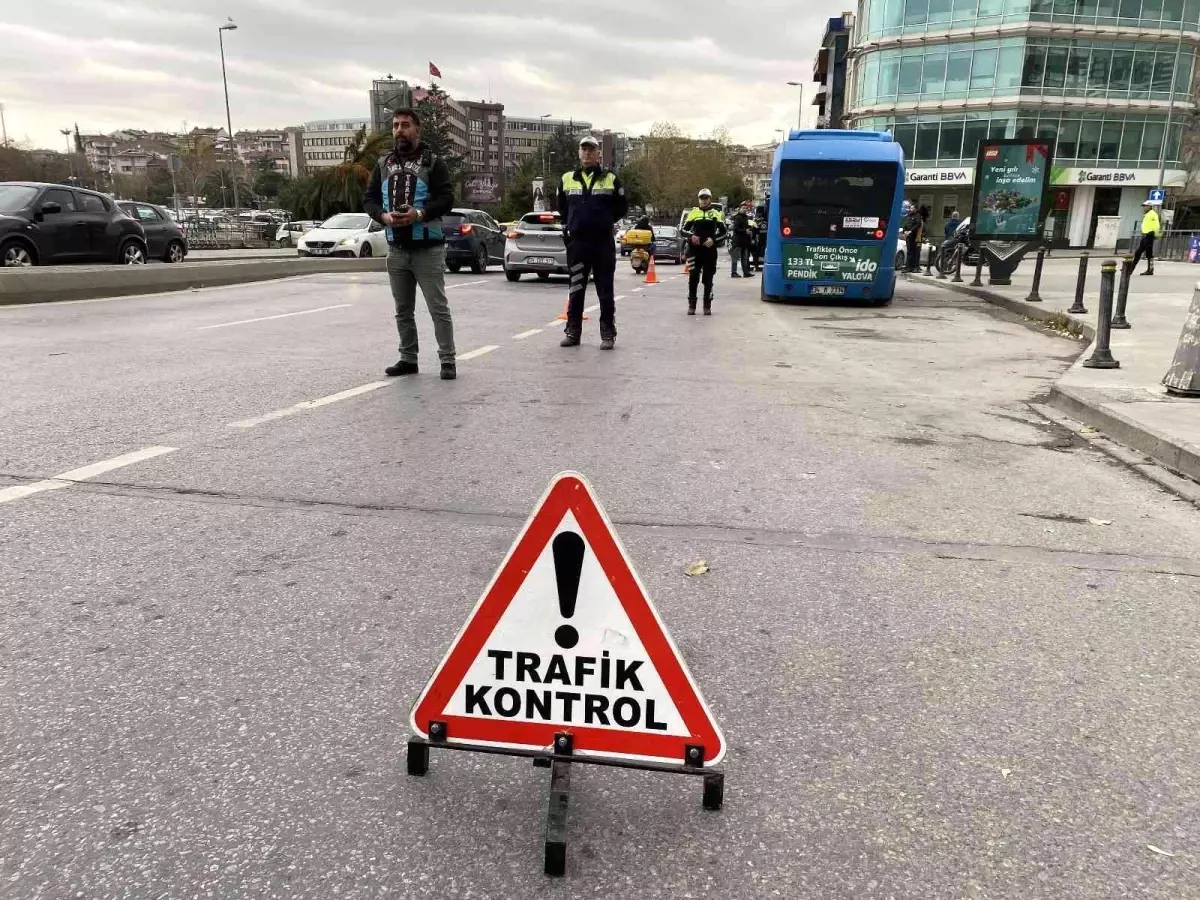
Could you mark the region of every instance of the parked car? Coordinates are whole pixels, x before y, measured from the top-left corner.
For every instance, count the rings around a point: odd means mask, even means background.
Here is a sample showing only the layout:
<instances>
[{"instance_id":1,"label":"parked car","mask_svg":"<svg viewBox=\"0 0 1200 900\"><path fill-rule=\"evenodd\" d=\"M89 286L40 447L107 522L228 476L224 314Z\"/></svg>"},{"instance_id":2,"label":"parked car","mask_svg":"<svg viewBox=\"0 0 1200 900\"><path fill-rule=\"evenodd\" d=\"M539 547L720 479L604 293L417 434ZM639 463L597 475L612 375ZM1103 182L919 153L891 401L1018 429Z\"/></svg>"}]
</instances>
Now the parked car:
<instances>
[{"instance_id":1,"label":"parked car","mask_svg":"<svg viewBox=\"0 0 1200 900\"><path fill-rule=\"evenodd\" d=\"M686 243L679 229L674 226L655 226L653 230L654 234L654 255L656 260L664 259L680 265L686 256Z\"/></svg>"},{"instance_id":2,"label":"parked car","mask_svg":"<svg viewBox=\"0 0 1200 900\"><path fill-rule=\"evenodd\" d=\"M446 243L446 265L450 272L457 272L466 264L474 274L484 273L491 262L502 262L505 243L505 232L502 226L486 213L480 210L457 208L442 217Z\"/></svg>"},{"instance_id":3,"label":"parked car","mask_svg":"<svg viewBox=\"0 0 1200 900\"><path fill-rule=\"evenodd\" d=\"M178 263L184 260L189 250L185 234L166 208L152 204L130 201L118 201L117 205L128 215L141 223L145 235L148 257L152 259L160 259L168 263Z\"/></svg>"},{"instance_id":4,"label":"parked car","mask_svg":"<svg viewBox=\"0 0 1200 900\"><path fill-rule=\"evenodd\" d=\"M504 250L504 271L509 282L517 282L524 273L535 273L541 280L548 280L551 274L566 275L569 271L561 217L557 212L527 213L508 234Z\"/></svg>"},{"instance_id":5,"label":"parked car","mask_svg":"<svg viewBox=\"0 0 1200 900\"><path fill-rule=\"evenodd\" d=\"M290 221L282 223L276 231L275 240L278 244L296 246L301 236L319 226L319 222L311 220L303 221Z\"/></svg>"},{"instance_id":6,"label":"parked car","mask_svg":"<svg viewBox=\"0 0 1200 900\"><path fill-rule=\"evenodd\" d=\"M298 256L331 256L358 257L387 256L388 248L384 227L364 213L347 213L333 216L299 238L296 243Z\"/></svg>"},{"instance_id":7,"label":"parked car","mask_svg":"<svg viewBox=\"0 0 1200 900\"><path fill-rule=\"evenodd\" d=\"M108 262L140 265L146 262L146 239L142 225L122 211L111 198L96 192L62 185L32 182L0 182L0 264L9 267L84 262Z\"/></svg>"}]
</instances>

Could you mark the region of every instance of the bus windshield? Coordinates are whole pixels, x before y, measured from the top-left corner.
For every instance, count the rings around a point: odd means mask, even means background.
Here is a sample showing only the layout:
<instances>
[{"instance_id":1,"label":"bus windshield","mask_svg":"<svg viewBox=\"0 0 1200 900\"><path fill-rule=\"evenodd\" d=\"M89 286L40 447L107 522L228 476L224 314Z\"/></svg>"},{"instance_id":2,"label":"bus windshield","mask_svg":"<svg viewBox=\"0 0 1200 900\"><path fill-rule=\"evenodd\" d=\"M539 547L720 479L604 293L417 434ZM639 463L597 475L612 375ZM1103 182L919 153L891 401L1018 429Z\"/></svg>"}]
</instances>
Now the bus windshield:
<instances>
[{"instance_id":1,"label":"bus windshield","mask_svg":"<svg viewBox=\"0 0 1200 900\"><path fill-rule=\"evenodd\" d=\"M782 160L777 198L781 223L785 218L793 238L851 239L871 240L877 230L886 230L897 185L898 167L895 163L812 160Z\"/></svg>"}]
</instances>

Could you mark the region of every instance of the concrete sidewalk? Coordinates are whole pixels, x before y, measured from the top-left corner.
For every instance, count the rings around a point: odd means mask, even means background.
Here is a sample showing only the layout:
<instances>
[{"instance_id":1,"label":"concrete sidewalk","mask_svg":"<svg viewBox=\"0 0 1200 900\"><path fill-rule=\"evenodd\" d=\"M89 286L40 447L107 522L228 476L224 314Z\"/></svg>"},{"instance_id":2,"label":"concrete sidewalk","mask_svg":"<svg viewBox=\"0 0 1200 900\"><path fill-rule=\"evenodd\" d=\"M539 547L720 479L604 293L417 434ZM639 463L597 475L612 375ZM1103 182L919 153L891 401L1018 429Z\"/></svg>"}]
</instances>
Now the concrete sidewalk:
<instances>
[{"instance_id":1,"label":"concrete sidewalk","mask_svg":"<svg viewBox=\"0 0 1200 900\"><path fill-rule=\"evenodd\" d=\"M1146 455L1179 474L1200 482L1200 399L1169 397L1161 382L1172 360L1200 273L1200 266L1177 262L1159 262L1154 277L1132 275L1126 316L1132 329L1112 331L1111 349L1121 368L1109 370L1089 369L1081 366L1094 350L1091 346L1052 389L1050 404L1065 414L1105 433L1109 437ZM1048 258L1045 264L1038 303L1027 302L1035 266L1032 256L1022 263L1009 286L988 285L985 266L982 288L970 287L975 271L965 272L963 285L917 274L905 277L985 299L1028 317L1049 322L1080 334L1089 341L1095 338L1102 262L1114 256L1097 254L1090 259L1085 292L1086 316L1066 313L1073 302L1079 259Z\"/></svg>"}]
</instances>

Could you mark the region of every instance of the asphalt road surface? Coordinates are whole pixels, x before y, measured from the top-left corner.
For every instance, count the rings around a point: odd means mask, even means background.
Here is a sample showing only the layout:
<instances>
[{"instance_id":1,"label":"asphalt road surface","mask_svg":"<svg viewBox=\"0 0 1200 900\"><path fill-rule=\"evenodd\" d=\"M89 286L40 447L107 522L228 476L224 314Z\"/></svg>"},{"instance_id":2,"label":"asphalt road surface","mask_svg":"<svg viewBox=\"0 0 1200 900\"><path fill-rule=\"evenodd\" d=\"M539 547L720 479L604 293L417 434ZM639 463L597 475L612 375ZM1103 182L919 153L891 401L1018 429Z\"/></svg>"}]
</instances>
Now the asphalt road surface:
<instances>
[{"instance_id":1,"label":"asphalt road surface","mask_svg":"<svg viewBox=\"0 0 1200 900\"><path fill-rule=\"evenodd\" d=\"M617 350L600 352L595 308L579 349L558 348L564 283L505 282L501 274L448 276L461 358L458 382L439 382L428 314L420 307L423 373L379 385L396 344L383 274L329 275L152 297L0 309L0 894L7 898L703 898L1200 898L1200 637L1200 514L1029 410L1079 349L972 300L908 282L890 309L761 304L756 281L720 280L715 316L687 318L678 268L662 267L663 284L643 289L621 261ZM566 880L541 875L541 832L547 773L517 759L434 752L428 778L406 776L407 712L552 476L570 468L589 477L729 740L725 809L704 812L697 779L586 767L574 772ZM712 571L687 578L684 567L701 558Z\"/></svg>"}]
</instances>

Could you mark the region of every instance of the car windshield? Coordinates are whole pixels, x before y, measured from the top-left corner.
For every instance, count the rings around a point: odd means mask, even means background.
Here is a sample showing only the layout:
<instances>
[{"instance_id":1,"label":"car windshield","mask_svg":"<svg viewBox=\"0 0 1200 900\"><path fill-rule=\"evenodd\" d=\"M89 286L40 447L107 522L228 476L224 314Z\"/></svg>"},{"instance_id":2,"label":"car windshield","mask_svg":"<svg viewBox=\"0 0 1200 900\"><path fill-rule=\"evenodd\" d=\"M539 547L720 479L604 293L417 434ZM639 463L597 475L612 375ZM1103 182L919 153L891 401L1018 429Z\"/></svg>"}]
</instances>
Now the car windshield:
<instances>
[{"instance_id":1,"label":"car windshield","mask_svg":"<svg viewBox=\"0 0 1200 900\"><path fill-rule=\"evenodd\" d=\"M364 230L369 228L371 220L369 216L361 214L341 214L332 217L324 222L320 227L326 230Z\"/></svg>"},{"instance_id":2,"label":"car windshield","mask_svg":"<svg viewBox=\"0 0 1200 900\"><path fill-rule=\"evenodd\" d=\"M656 237L663 237L672 238L678 236L678 229L673 226L667 226L663 227L654 227L654 233Z\"/></svg>"},{"instance_id":3,"label":"car windshield","mask_svg":"<svg viewBox=\"0 0 1200 900\"><path fill-rule=\"evenodd\" d=\"M526 231L563 231L560 215L551 213L531 213L522 217L519 228Z\"/></svg>"},{"instance_id":4,"label":"car windshield","mask_svg":"<svg viewBox=\"0 0 1200 900\"><path fill-rule=\"evenodd\" d=\"M779 196L780 217L789 219L793 237L806 238L866 238L879 229L886 229L886 221L890 214L897 183L898 168L894 163L800 160L785 160L781 166Z\"/></svg>"},{"instance_id":5,"label":"car windshield","mask_svg":"<svg viewBox=\"0 0 1200 900\"><path fill-rule=\"evenodd\" d=\"M37 193L37 188L19 185L0 185L0 213L10 213L15 212L27 206Z\"/></svg>"}]
</instances>

